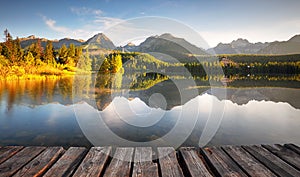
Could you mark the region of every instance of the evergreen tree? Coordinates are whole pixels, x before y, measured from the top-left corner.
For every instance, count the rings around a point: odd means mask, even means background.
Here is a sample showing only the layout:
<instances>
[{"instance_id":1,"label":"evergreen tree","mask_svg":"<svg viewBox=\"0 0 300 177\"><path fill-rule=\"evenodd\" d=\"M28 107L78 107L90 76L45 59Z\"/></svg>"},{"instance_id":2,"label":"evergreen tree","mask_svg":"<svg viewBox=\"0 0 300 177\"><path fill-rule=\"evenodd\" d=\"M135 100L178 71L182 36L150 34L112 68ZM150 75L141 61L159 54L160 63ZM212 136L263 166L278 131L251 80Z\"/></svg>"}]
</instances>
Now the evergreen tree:
<instances>
[{"instance_id":1,"label":"evergreen tree","mask_svg":"<svg viewBox=\"0 0 300 177\"><path fill-rule=\"evenodd\" d=\"M75 48L75 54L74 61L75 65L76 65L82 56L83 55L82 52L83 54L82 47L79 46Z\"/></svg>"},{"instance_id":2,"label":"evergreen tree","mask_svg":"<svg viewBox=\"0 0 300 177\"><path fill-rule=\"evenodd\" d=\"M47 43L44 56L44 62L48 64L49 65L54 66L56 62L54 58L54 52L53 45L51 41L47 41Z\"/></svg>"},{"instance_id":3,"label":"evergreen tree","mask_svg":"<svg viewBox=\"0 0 300 177\"><path fill-rule=\"evenodd\" d=\"M68 52L68 50L65 44L63 44L61 48L59 50L59 54L60 62L64 64L68 63L67 62Z\"/></svg>"},{"instance_id":4,"label":"evergreen tree","mask_svg":"<svg viewBox=\"0 0 300 177\"><path fill-rule=\"evenodd\" d=\"M35 62L34 61L35 59L32 53L31 54L30 50L24 58L25 64L28 65L34 65Z\"/></svg>"},{"instance_id":5,"label":"evergreen tree","mask_svg":"<svg viewBox=\"0 0 300 177\"><path fill-rule=\"evenodd\" d=\"M19 38L17 38L17 39L13 41L13 52L12 52L14 56L15 60L15 61L20 62L23 60L23 51L21 47Z\"/></svg>"}]
</instances>

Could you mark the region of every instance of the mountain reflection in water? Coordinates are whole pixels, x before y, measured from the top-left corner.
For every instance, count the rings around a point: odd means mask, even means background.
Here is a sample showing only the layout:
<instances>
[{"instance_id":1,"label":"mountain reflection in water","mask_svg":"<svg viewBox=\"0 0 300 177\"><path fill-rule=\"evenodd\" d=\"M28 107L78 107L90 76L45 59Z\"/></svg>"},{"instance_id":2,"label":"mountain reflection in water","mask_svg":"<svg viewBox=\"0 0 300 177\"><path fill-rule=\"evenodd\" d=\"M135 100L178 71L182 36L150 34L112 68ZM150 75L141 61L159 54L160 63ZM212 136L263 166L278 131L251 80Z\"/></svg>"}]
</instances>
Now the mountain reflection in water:
<instances>
[{"instance_id":1,"label":"mountain reflection in water","mask_svg":"<svg viewBox=\"0 0 300 177\"><path fill-rule=\"evenodd\" d=\"M210 95L212 89L207 78L185 78L177 76L167 76L149 73L141 73L132 75L104 75L100 77L90 76L64 77L58 79L7 81L0 81L0 132L5 132L0 135L0 145L38 145L87 146L92 146L80 128L82 125L77 122L81 120L77 113L84 113L85 121L101 127L105 125L116 135L129 141L141 143L155 141L152 145L167 145L172 144L172 138L164 142L160 137L167 135L178 122L180 112L184 110L184 120L179 126L181 131L175 132L174 137L183 137L183 134L192 131L190 135L182 145L197 145L209 116L209 112L218 110L218 104L223 105L224 113L219 126L216 121L217 132L208 145L235 144L278 143L292 142L300 145L298 127L300 127L299 112L300 106L299 91L299 81L278 78L270 80L263 79L259 80L234 80L225 87L216 87L214 95ZM106 137L105 131L101 131L99 137L103 145L126 145L123 141L115 142ZM183 91L187 93L197 93L181 97L181 91L177 87L174 80L184 86ZM195 85L189 85L187 79L194 79ZM211 108L209 103L212 99L215 103ZM226 90L227 94L217 94L222 92ZM102 119L102 124L96 123ZM198 121L194 125L192 120ZM161 98L165 98L160 103ZM200 114L195 114L198 110Z\"/></svg>"}]
</instances>

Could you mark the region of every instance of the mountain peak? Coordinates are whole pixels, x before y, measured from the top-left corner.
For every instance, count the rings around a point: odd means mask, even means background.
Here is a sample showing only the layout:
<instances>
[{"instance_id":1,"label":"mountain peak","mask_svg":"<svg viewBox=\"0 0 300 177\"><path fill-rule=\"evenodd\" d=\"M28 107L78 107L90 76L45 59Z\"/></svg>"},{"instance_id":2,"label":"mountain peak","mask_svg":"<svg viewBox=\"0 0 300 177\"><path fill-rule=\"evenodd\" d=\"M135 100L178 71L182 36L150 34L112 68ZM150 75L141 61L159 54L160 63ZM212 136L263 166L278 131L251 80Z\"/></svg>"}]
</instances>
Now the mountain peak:
<instances>
[{"instance_id":1,"label":"mountain peak","mask_svg":"<svg viewBox=\"0 0 300 177\"><path fill-rule=\"evenodd\" d=\"M105 35L103 33L99 33L95 35L91 38L87 40L84 44L85 45L90 45L90 47L99 48L109 49L111 50L116 48L112 41Z\"/></svg>"}]
</instances>

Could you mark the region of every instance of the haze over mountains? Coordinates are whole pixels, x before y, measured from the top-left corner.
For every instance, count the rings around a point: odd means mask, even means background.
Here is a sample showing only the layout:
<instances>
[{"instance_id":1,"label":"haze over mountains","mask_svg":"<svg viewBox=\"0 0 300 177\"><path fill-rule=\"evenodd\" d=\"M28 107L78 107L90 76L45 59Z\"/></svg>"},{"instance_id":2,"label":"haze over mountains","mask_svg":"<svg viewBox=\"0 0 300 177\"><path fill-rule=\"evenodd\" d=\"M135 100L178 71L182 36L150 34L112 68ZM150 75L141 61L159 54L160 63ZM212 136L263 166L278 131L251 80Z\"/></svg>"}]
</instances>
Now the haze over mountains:
<instances>
[{"instance_id":1,"label":"haze over mountains","mask_svg":"<svg viewBox=\"0 0 300 177\"><path fill-rule=\"evenodd\" d=\"M205 50L194 45L185 40L186 39L176 37L171 34L167 33L161 35L151 36L147 38L144 42L137 46L132 43L130 43L124 46L116 47L110 39L102 33L98 33L86 41L67 38L62 39L58 40L52 40L54 48L60 48L64 44L68 46L72 43L76 46L82 46L86 48L93 49L98 50L96 49L112 50L116 49L126 51L130 51L145 52L150 53L159 59L163 60L168 61L174 60L174 58L183 58L190 57L194 55L217 54L285 54L300 54L300 35L296 35L286 41L282 41L266 42L251 43L246 39L240 39L234 40L230 43L220 43L215 47ZM26 38L20 38L21 47L25 48L40 39L43 47L45 47L48 39L42 38L38 38L32 35Z\"/></svg>"}]
</instances>

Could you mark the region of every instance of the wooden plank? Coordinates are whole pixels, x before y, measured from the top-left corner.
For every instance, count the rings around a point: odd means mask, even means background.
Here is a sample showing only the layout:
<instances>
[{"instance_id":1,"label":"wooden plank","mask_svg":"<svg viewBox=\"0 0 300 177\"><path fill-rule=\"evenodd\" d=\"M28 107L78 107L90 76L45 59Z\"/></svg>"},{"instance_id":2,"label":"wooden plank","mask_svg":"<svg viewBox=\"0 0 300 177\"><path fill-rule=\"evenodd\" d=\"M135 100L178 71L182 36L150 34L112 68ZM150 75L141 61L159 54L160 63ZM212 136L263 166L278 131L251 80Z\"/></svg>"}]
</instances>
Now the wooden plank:
<instances>
[{"instance_id":1,"label":"wooden plank","mask_svg":"<svg viewBox=\"0 0 300 177\"><path fill-rule=\"evenodd\" d=\"M217 147L213 147L209 148L206 148L202 149L202 152L210 167L216 175L216 176L235 177L246 177L247 175L238 167L236 163L232 161L232 160L221 148Z\"/></svg>"},{"instance_id":2,"label":"wooden plank","mask_svg":"<svg viewBox=\"0 0 300 177\"><path fill-rule=\"evenodd\" d=\"M57 160L65 151L62 147L49 147L40 154L16 173L14 176L18 177L20 176L27 177L36 176L34 177L42 176Z\"/></svg>"},{"instance_id":3,"label":"wooden plank","mask_svg":"<svg viewBox=\"0 0 300 177\"><path fill-rule=\"evenodd\" d=\"M22 149L23 149L23 146L5 146L7 147L2 147L0 150L0 164L8 159L14 155Z\"/></svg>"},{"instance_id":4,"label":"wooden plank","mask_svg":"<svg viewBox=\"0 0 300 177\"><path fill-rule=\"evenodd\" d=\"M187 169L192 177L212 177L212 176L206 167L204 163L199 156L200 155L196 150L195 148L180 148L179 150L184 162L186 165Z\"/></svg>"},{"instance_id":5,"label":"wooden plank","mask_svg":"<svg viewBox=\"0 0 300 177\"><path fill-rule=\"evenodd\" d=\"M163 177L173 177L184 176L179 164L176 157L176 153L173 147L158 147L157 150L158 150L158 154L160 167L161 173Z\"/></svg>"},{"instance_id":6,"label":"wooden plank","mask_svg":"<svg viewBox=\"0 0 300 177\"><path fill-rule=\"evenodd\" d=\"M130 147L123 147L121 148L116 148L116 150L112 160L105 172L104 176L107 177L112 177L121 176L128 177L130 174L132 158L134 150L134 148Z\"/></svg>"},{"instance_id":7,"label":"wooden plank","mask_svg":"<svg viewBox=\"0 0 300 177\"><path fill-rule=\"evenodd\" d=\"M279 144L275 145L262 145L263 147L267 149L271 152L279 157L291 165L298 170L300 170L300 155L293 151L281 145L277 145Z\"/></svg>"},{"instance_id":8,"label":"wooden plank","mask_svg":"<svg viewBox=\"0 0 300 177\"><path fill-rule=\"evenodd\" d=\"M296 176L300 176L300 172L291 166L281 159L270 152L264 148L260 147L262 146L255 145L251 145L253 146L242 146L242 147L255 157L258 160L267 167L273 172L279 176L289 177Z\"/></svg>"},{"instance_id":9,"label":"wooden plank","mask_svg":"<svg viewBox=\"0 0 300 177\"><path fill-rule=\"evenodd\" d=\"M275 177L276 175L258 161L240 146L224 146L226 147L222 147L222 148L240 167L244 169L248 175L252 176L269 177Z\"/></svg>"},{"instance_id":10,"label":"wooden plank","mask_svg":"<svg viewBox=\"0 0 300 177\"><path fill-rule=\"evenodd\" d=\"M25 148L13 156L9 159L4 162L0 165L0 176L3 177L10 176L14 174L18 170L25 165L35 157L39 154L45 149L47 149L44 147L27 147Z\"/></svg>"},{"instance_id":11,"label":"wooden plank","mask_svg":"<svg viewBox=\"0 0 300 177\"><path fill-rule=\"evenodd\" d=\"M158 168L157 164L152 162L152 148L150 147L136 147L135 150L134 161L133 172L132 176L135 177L158 177Z\"/></svg>"},{"instance_id":12,"label":"wooden plank","mask_svg":"<svg viewBox=\"0 0 300 177\"><path fill-rule=\"evenodd\" d=\"M106 164L108 160L111 153L112 148L110 147L92 147L78 168L73 176L78 177L91 176L100 176L101 172L103 172L105 164Z\"/></svg>"},{"instance_id":13,"label":"wooden plank","mask_svg":"<svg viewBox=\"0 0 300 177\"><path fill-rule=\"evenodd\" d=\"M299 154L300 154L300 147L297 146L293 144L285 144L284 146L290 149Z\"/></svg>"},{"instance_id":14,"label":"wooden plank","mask_svg":"<svg viewBox=\"0 0 300 177\"><path fill-rule=\"evenodd\" d=\"M61 176L68 177L66 176L71 176L75 169L81 161L86 153L87 152L86 148L82 147L70 147L58 161L48 170L44 176L46 177Z\"/></svg>"}]
</instances>

